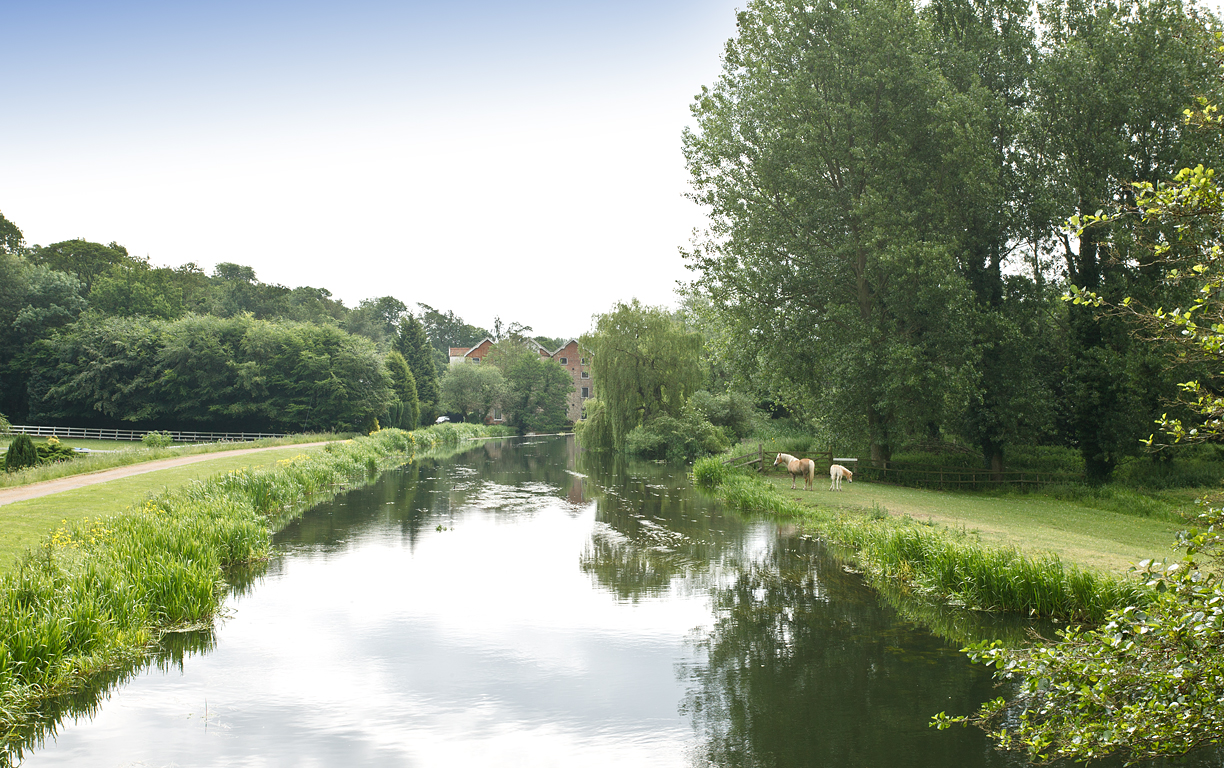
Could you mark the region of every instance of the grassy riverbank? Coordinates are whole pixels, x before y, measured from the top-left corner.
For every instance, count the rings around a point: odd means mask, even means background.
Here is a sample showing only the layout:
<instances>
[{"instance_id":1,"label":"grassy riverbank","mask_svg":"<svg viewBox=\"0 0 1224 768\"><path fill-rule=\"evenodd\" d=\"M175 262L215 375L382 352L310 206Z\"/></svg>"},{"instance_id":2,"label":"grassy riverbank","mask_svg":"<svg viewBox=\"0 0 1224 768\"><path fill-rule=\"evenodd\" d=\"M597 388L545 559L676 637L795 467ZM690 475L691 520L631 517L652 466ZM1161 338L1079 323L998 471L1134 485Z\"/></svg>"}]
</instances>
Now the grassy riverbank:
<instances>
[{"instance_id":1,"label":"grassy riverbank","mask_svg":"<svg viewBox=\"0 0 1224 768\"><path fill-rule=\"evenodd\" d=\"M280 461L323 450L325 446L302 447L291 445L252 454L229 455L228 451L199 463L159 470L0 506L0 575L13 571L23 553L43 541L50 530L89 518L95 519L121 513L137 501L192 482L202 482L219 473L274 467Z\"/></svg>"},{"instance_id":2,"label":"grassy riverbank","mask_svg":"<svg viewBox=\"0 0 1224 768\"><path fill-rule=\"evenodd\" d=\"M140 443L112 443L111 449L104 452L84 454L70 461L39 465L14 472L0 472L0 488L18 486L161 459L192 455L256 448L283 446L332 440L342 440L346 436L327 433L293 435L288 437L237 443L213 443L172 446L164 448L149 448ZM66 440L61 443L71 446L84 441Z\"/></svg>"},{"instance_id":3,"label":"grassy riverbank","mask_svg":"<svg viewBox=\"0 0 1224 768\"><path fill-rule=\"evenodd\" d=\"M129 500L130 507L116 514L85 516L54 529L42 544L28 551L14 570L0 578L0 710L5 756L17 757L36 727L39 705L50 698L83 688L93 676L139 659L162 634L210 625L225 595L225 569L268 557L273 532L306 507L377 476L381 469L412 457L414 453L485 433L484 428L467 425L445 425L412 433L390 430L279 459L268 467L234 469Z\"/></svg>"},{"instance_id":4,"label":"grassy riverbank","mask_svg":"<svg viewBox=\"0 0 1224 768\"><path fill-rule=\"evenodd\" d=\"M857 565L877 576L887 577L916 590L973 608L1009 611L1024 615L1097 622L1110 611L1142 599L1141 590L1135 583L1066 561L1053 552L1032 552L1002 540L984 541L965 527L955 528L918 517L892 515L877 501L872 507L852 509L801 502L792 494L766 479L725 468L717 457L699 461L694 467L694 479L736 509L791 519L844 548Z\"/></svg>"},{"instance_id":5,"label":"grassy riverbank","mask_svg":"<svg viewBox=\"0 0 1224 768\"><path fill-rule=\"evenodd\" d=\"M1032 555L1052 552L1065 562L1107 573L1124 576L1132 565L1146 559L1162 559L1173 555L1172 544L1176 531L1186 526L1184 522L1172 522L1167 515L1127 514L1095 505L1090 499L1060 498L1042 493L950 492L863 482L844 484L842 492L829 492L827 480L813 492L791 490L788 476L764 476L783 496L802 506L876 517L909 518L924 524L961 532L984 545L995 547L1015 547ZM1192 515L1196 509L1191 493L1187 493L1183 509Z\"/></svg>"}]
</instances>

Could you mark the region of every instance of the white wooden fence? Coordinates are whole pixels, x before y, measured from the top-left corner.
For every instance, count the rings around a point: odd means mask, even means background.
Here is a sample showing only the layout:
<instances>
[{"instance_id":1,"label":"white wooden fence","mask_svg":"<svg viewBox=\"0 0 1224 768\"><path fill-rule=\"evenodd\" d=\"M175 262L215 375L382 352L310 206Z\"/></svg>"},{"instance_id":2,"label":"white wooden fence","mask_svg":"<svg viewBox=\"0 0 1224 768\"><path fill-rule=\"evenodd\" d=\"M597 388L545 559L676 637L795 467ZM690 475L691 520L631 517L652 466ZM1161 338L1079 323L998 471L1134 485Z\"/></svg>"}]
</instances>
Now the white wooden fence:
<instances>
[{"instance_id":1,"label":"white wooden fence","mask_svg":"<svg viewBox=\"0 0 1224 768\"><path fill-rule=\"evenodd\" d=\"M90 428L31 426L12 425L9 433L49 437L108 440L140 441L150 430L95 429ZM281 438L287 436L282 433L209 432L168 431L174 442L244 442L267 438Z\"/></svg>"}]
</instances>

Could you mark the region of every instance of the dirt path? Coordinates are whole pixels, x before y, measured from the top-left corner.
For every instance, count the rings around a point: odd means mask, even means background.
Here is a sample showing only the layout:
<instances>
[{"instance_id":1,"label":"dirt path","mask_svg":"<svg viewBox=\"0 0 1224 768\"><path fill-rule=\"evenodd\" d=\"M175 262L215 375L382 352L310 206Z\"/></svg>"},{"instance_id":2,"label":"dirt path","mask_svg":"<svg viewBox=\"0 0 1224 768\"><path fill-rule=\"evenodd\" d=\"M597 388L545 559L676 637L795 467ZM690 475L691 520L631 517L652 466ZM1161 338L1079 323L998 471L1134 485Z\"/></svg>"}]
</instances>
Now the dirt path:
<instances>
[{"instance_id":1,"label":"dirt path","mask_svg":"<svg viewBox=\"0 0 1224 768\"><path fill-rule=\"evenodd\" d=\"M225 451L157 460L109 469L86 474L75 475L37 483L0 489L0 505L37 498L61 492L150 472L203 462L215 459L294 447L304 448L325 445L328 441L320 442Z\"/></svg>"}]
</instances>

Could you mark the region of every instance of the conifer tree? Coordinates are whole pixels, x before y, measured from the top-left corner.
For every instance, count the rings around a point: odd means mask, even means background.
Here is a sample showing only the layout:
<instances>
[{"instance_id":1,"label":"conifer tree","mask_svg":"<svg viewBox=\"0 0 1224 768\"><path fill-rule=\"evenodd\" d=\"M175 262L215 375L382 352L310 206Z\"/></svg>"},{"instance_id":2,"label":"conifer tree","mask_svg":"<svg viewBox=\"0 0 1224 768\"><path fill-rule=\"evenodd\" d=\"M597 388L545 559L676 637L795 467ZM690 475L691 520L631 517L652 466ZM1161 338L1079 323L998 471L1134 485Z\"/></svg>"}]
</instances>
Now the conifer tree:
<instances>
[{"instance_id":1,"label":"conifer tree","mask_svg":"<svg viewBox=\"0 0 1224 768\"><path fill-rule=\"evenodd\" d=\"M434 366L432 350L423 325L415 316L408 314L400 320L395 346L396 351L403 356L415 380L421 423L431 424L438 417L440 394L436 370Z\"/></svg>"}]
</instances>

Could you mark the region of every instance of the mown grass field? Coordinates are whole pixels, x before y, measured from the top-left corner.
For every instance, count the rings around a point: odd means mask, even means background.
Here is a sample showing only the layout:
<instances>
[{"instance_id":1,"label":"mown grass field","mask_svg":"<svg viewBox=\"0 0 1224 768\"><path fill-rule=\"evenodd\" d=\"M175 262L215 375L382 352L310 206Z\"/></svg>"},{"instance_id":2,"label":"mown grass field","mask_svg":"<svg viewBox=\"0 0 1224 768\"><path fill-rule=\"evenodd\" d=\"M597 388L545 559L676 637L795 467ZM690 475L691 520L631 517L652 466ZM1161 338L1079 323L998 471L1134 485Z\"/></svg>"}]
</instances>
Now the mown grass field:
<instances>
[{"instance_id":1,"label":"mown grass field","mask_svg":"<svg viewBox=\"0 0 1224 768\"><path fill-rule=\"evenodd\" d=\"M815 491L790 490L790 476L770 474L766 478L787 497L808 506L859 512L866 515L908 516L920 522L966 532L988 546L1014 545L1029 554L1056 553L1063 561L1119 575L1141 560L1177 556L1171 547L1176 531L1186 526L1155 517L1124 513L1034 493L997 494L939 491L864 482L844 483L842 491L830 491L828 477L817 479ZM1194 509L1192 490L1181 493L1187 513Z\"/></svg>"},{"instance_id":2,"label":"mown grass field","mask_svg":"<svg viewBox=\"0 0 1224 768\"><path fill-rule=\"evenodd\" d=\"M227 457L223 451L210 460L187 466L157 471L71 490L39 498L0 506L0 575L12 571L18 557L31 546L37 544L64 521L75 523L87 518L93 519L122 511L152 494L213 475L245 467L257 468L275 465L277 461L320 450L322 446L311 447L288 446L253 454ZM250 447L240 444L229 444L238 447Z\"/></svg>"}]
</instances>

